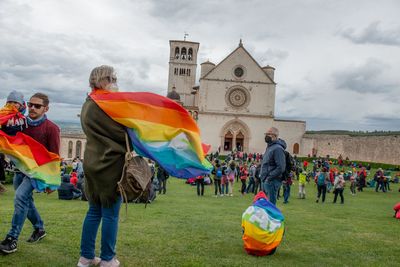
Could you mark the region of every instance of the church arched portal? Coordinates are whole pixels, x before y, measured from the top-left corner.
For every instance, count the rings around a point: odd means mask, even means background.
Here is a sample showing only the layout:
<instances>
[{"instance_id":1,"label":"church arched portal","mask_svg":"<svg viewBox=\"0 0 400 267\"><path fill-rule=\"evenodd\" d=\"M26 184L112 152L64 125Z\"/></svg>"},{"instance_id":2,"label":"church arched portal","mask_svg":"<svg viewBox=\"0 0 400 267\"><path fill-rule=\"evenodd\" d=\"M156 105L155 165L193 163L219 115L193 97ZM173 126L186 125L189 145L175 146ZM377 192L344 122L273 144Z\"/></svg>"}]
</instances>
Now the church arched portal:
<instances>
[{"instance_id":1,"label":"church arched portal","mask_svg":"<svg viewBox=\"0 0 400 267\"><path fill-rule=\"evenodd\" d=\"M224 139L224 146L223 146L225 151L229 151L232 150L233 142L232 144L233 138L233 134L229 131L225 134Z\"/></svg>"},{"instance_id":2,"label":"church arched portal","mask_svg":"<svg viewBox=\"0 0 400 267\"><path fill-rule=\"evenodd\" d=\"M243 151L244 141L244 135L239 130L239 132L236 136L236 150L239 151Z\"/></svg>"},{"instance_id":3,"label":"church arched portal","mask_svg":"<svg viewBox=\"0 0 400 267\"><path fill-rule=\"evenodd\" d=\"M251 137L250 135L250 131L247 125L242 121L238 119L235 119L228 122L222 127L221 132L221 146L225 152L229 152L233 150L237 150L247 152L249 152L249 141Z\"/></svg>"}]
</instances>

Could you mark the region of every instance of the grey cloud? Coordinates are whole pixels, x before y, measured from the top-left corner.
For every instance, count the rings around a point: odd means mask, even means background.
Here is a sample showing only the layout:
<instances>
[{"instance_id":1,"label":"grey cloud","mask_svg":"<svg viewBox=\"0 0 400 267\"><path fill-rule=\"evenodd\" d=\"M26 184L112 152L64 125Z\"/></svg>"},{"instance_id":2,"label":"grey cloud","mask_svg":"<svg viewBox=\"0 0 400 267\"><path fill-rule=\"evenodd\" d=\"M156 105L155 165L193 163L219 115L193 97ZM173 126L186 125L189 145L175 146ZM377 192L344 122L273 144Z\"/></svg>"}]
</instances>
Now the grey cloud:
<instances>
[{"instance_id":1,"label":"grey cloud","mask_svg":"<svg viewBox=\"0 0 400 267\"><path fill-rule=\"evenodd\" d=\"M370 127L368 128L373 128L377 130L382 130L380 129L387 130L396 130L400 129L400 121L399 117L390 116L386 115L369 115L363 117L364 124L368 125Z\"/></svg>"},{"instance_id":2,"label":"grey cloud","mask_svg":"<svg viewBox=\"0 0 400 267\"><path fill-rule=\"evenodd\" d=\"M260 53L256 53L256 57L259 59L259 63L263 66L266 65L270 65L275 66L285 59L289 56L289 52L284 50L278 49L268 49L265 51Z\"/></svg>"},{"instance_id":3,"label":"grey cloud","mask_svg":"<svg viewBox=\"0 0 400 267\"><path fill-rule=\"evenodd\" d=\"M292 101L295 99L297 99L302 96L300 94L298 91L293 91L291 92L290 92L286 94L278 99L280 102L285 103Z\"/></svg>"},{"instance_id":4,"label":"grey cloud","mask_svg":"<svg viewBox=\"0 0 400 267\"><path fill-rule=\"evenodd\" d=\"M360 93L380 93L389 92L397 88L399 88L399 84L387 82L382 75L385 70L389 68L389 66L376 59L369 59L364 65L356 67L350 68L333 73L332 77L334 81L335 86L337 89L354 91Z\"/></svg>"},{"instance_id":5,"label":"grey cloud","mask_svg":"<svg viewBox=\"0 0 400 267\"><path fill-rule=\"evenodd\" d=\"M365 29L358 33L357 34L354 28L349 28L339 31L338 34L344 38L349 40L357 44L377 44L393 46L400 46L400 27L394 29L384 30L380 27L381 21L376 21L368 25Z\"/></svg>"}]
</instances>

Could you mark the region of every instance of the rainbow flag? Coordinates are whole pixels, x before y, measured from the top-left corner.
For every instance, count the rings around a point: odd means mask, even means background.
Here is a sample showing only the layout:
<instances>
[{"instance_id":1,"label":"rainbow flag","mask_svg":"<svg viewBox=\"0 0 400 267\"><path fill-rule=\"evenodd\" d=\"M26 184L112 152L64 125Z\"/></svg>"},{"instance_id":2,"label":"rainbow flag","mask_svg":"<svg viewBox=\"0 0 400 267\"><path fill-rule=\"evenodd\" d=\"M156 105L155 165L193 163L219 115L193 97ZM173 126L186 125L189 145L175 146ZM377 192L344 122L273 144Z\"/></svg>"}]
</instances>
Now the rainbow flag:
<instances>
[{"instance_id":1,"label":"rainbow flag","mask_svg":"<svg viewBox=\"0 0 400 267\"><path fill-rule=\"evenodd\" d=\"M13 106L15 105L7 104L2 108L0 110L0 125L2 125L7 122L10 118L15 117L19 118L23 118L23 115Z\"/></svg>"},{"instance_id":2,"label":"rainbow flag","mask_svg":"<svg viewBox=\"0 0 400 267\"><path fill-rule=\"evenodd\" d=\"M127 127L127 131L135 151L140 155L151 159L155 161L159 164L171 175L180 178L191 178L210 173L212 167L211 163L204 158L210 147L201 143L199 127L190 115L182 106L167 98L153 93L143 92L112 92L104 90L96 90L89 95L102 110L114 120L119 123Z\"/></svg>"},{"instance_id":3,"label":"rainbow flag","mask_svg":"<svg viewBox=\"0 0 400 267\"><path fill-rule=\"evenodd\" d=\"M16 165L16 168L26 175L31 178L32 184L37 191L43 191L47 189L53 190L57 189L61 182L60 173L60 159L58 155L47 151L44 146L29 136L19 132L14 136L9 136L0 130L0 152L8 155Z\"/></svg>"},{"instance_id":4,"label":"rainbow flag","mask_svg":"<svg viewBox=\"0 0 400 267\"><path fill-rule=\"evenodd\" d=\"M242 221L244 248L248 254L260 256L268 255L274 253L281 242L284 234L284 217L281 212L277 207L267 200L267 198L264 192L259 192L254 199L253 204L242 214Z\"/></svg>"}]
</instances>

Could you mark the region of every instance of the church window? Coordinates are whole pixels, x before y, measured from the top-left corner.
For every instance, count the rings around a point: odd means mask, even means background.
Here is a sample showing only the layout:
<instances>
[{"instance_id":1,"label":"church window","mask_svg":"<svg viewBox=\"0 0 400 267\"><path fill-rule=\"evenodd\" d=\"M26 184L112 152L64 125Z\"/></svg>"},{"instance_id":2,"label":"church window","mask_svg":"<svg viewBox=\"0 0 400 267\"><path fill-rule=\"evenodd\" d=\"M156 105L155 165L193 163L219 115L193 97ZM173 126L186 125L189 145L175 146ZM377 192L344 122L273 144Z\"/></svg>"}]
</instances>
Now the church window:
<instances>
[{"instance_id":1,"label":"church window","mask_svg":"<svg viewBox=\"0 0 400 267\"><path fill-rule=\"evenodd\" d=\"M178 75L178 68L174 68L174 75Z\"/></svg>"},{"instance_id":2,"label":"church window","mask_svg":"<svg viewBox=\"0 0 400 267\"><path fill-rule=\"evenodd\" d=\"M76 156L77 158L81 158L82 143L79 139L76 143Z\"/></svg>"},{"instance_id":3,"label":"church window","mask_svg":"<svg viewBox=\"0 0 400 267\"><path fill-rule=\"evenodd\" d=\"M185 60L186 58L186 53L187 51L185 47L181 49L181 59Z\"/></svg>"},{"instance_id":4,"label":"church window","mask_svg":"<svg viewBox=\"0 0 400 267\"><path fill-rule=\"evenodd\" d=\"M239 67L237 67L236 69L235 67L234 73L236 77L241 78L243 76L244 72L243 68Z\"/></svg>"},{"instance_id":5,"label":"church window","mask_svg":"<svg viewBox=\"0 0 400 267\"><path fill-rule=\"evenodd\" d=\"M68 158L72 158L73 144L72 140L71 142L70 140L68 143Z\"/></svg>"},{"instance_id":6,"label":"church window","mask_svg":"<svg viewBox=\"0 0 400 267\"><path fill-rule=\"evenodd\" d=\"M176 47L175 50L175 59L179 59L180 58L179 47Z\"/></svg>"},{"instance_id":7,"label":"church window","mask_svg":"<svg viewBox=\"0 0 400 267\"><path fill-rule=\"evenodd\" d=\"M231 107L236 108L243 108L248 105L249 101L249 94L246 89L242 88L231 88L227 93L226 98L227 102Z\"/></svg>"},{"instance_id":8,"label":"church window","mask_svg":"<svg viewBox=\"0 0 400 267\"><path fill-rule=\"evenodd\" d=\"M183 75L187 74L186 73L186 69L183 69Z\"/></svg>"},{"instance_id":9,"label":"church window","mask_svg":"<svg viewBox=\"0 0 400 267\"><path fill-rule=\"evenodd\" d=\"M190 76L191 72L191 70L189 69L187 69L187 76Z\"/></svg>"},{"instance_id":10,"label":"church window","mask_svg":"<svg viewBox=\"0 0 400 267\"><path fill-rule=\"evenodd\" d=\"M191 61L193 56L193 52L192 48L189 48L188 53L188 60Z\"/></svg>"}]
</instances>

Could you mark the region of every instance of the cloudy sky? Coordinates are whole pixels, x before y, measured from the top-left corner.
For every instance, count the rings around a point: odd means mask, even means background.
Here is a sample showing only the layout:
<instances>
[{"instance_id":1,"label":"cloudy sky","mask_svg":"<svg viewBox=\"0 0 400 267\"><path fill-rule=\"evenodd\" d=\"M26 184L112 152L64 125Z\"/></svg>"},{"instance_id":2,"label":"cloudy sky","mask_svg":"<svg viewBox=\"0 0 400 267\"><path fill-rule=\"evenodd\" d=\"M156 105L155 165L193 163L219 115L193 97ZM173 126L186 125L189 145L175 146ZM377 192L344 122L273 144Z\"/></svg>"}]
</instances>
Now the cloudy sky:
<instances>
[{"instance_id":1,"label":"cloudy sky","mask_svg":"<svg viewBox=\"0 0 400 267\"><path fill-rule=\"evenodd\" d=\"M46 92L51 98L50 118L56 120L78 121L77 115L88 91L88 77L91 69L97 65L108 64L116 68L119 79L119 85L122 91L149 91L166 95L168 75L169 40L183 39L184 31L189 34L188 40L200 43L198 63L208 60L218 63L236 48L241 37L245 47L262 66L269 64L276 68L275 79L277 83L276 114L278 118L307 120L307 130L339 129L352 130L400 130L400 1L393 0L369 1L349 1L345 0L323 1L220 0L184 1L161 0L155 1L113 0L56 0L0 0L0 100L3 104L7 95L13 89L21 90L28 97L37 91Z\"/></svg>"}]
</instances>

